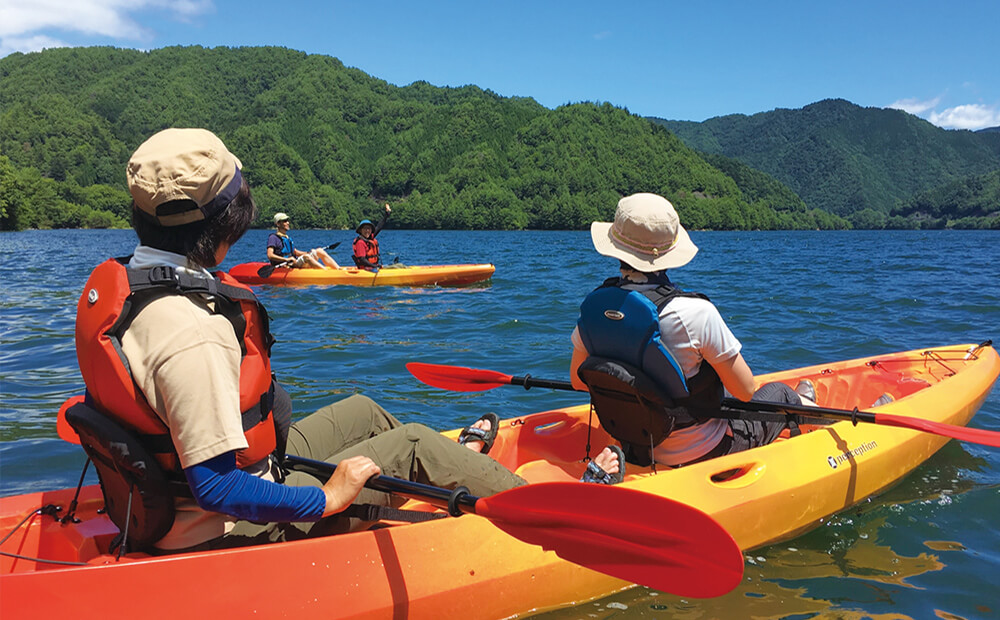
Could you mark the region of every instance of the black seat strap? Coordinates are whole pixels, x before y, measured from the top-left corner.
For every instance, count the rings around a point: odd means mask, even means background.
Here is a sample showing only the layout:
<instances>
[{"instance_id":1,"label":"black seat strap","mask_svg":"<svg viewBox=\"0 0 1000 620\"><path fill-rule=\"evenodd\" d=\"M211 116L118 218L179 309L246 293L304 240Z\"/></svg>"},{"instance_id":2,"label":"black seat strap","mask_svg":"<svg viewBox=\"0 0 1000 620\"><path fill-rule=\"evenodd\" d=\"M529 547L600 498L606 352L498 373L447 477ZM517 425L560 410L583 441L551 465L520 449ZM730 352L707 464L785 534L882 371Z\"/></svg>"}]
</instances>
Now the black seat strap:
<instances>
[{"instance_id":1,"label":"black seat strap","mask_svg":"<svg viewBox=\"0 0 1000 620\"><path fill-rule=\"evenodd\" d=\"M352 504L340 514L368 522L383 521L383 520L414 523L446 518L448 514L399 509L389 506L370 504Z\"/></svg>"}]
</instances>

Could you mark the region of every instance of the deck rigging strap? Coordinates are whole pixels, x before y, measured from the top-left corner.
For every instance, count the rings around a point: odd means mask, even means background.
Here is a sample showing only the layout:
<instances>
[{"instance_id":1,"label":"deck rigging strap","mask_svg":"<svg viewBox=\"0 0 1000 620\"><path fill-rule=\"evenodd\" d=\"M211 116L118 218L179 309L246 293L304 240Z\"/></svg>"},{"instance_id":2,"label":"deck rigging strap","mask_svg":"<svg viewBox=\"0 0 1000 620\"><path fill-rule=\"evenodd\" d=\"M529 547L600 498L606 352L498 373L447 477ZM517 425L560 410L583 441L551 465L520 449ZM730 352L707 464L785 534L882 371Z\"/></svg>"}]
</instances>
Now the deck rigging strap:
<instances>
[{"instance_id":1,"label":"deck rigging strap","mask_svg":"<svg viewBox=\"0 0 1000 620\"><path fill-rule=\"evenodd\" d=\"M55 504L48 504L40 508L31 512L23 519L6 535L0 541L0 546L4 543L19 529L34 516L47 515L51 516L58 521L62 520L56 515L63 509ZM2 551L0 551L0 555L17 559L21 559L38 563L69 566L86 566L89 564L82 562L78 562L46 559Z\"/></svg>"}]
</instances>

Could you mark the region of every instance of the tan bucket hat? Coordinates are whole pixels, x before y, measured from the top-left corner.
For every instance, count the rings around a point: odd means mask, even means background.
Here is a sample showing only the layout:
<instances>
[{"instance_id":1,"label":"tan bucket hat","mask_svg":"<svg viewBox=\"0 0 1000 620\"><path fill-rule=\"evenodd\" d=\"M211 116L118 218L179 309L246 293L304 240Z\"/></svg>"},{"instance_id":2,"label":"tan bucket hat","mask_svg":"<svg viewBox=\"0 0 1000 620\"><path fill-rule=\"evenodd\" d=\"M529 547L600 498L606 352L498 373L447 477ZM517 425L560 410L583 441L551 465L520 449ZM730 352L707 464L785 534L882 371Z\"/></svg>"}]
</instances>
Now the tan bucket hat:
<instances>
[{"instance_id":1,"label":"tan bucket hat","mask_svg":"<svg viewBox=\"0 0 1000 620\"><path fill-rule=\"evenodd\" d=\"M204 129L188 128L172 128L158 132L144 142L133 154L128 163L126 172L129 189L136 206L162 227L178 226L210 218L229 204L236 196L242 184L241 163L212 132Z\"/></svg>"},{"instance_id":2,"label":"tan bucket hat","mask_svg":"<svg viewBox=\"0 0 1000 620\"><path fill-rule=\"evenodd\" d=\"M283 212L274 213L273 220L274 224L276 225L291 218L285 213Z\"/></svg>"},{"instance_id":3,"label":"tan bucket hat","mask_svg":"<svg viewBox=\"0 0 1000 620\"><path fill-rule=\"evenodd\" d=\"M618 203L613 223L593 222L591 226L591 234L594 246L600 254L620 259L639 271L648 272L683 266L693 258L698 250L691 240L686 230L680 225L679 218L672 204L661 196L649 193L638 193L622 198Z\"/></svg>"}]
</instances>

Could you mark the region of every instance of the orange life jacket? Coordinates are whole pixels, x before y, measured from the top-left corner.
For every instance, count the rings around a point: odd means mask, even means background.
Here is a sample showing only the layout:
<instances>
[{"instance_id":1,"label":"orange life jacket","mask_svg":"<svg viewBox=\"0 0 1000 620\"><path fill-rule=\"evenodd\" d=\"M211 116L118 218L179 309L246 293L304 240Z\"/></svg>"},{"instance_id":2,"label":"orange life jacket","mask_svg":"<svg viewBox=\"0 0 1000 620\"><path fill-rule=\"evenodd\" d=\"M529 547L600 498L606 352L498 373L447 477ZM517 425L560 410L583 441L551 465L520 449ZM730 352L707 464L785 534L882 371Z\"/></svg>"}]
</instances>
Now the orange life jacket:
<instances>
[{"instance_id":1,"label":"orange life jacket","mask_svg":"<svg viewBox=\"0 0 1000 620\"><path fill-rule=\"evenodd\" d=\"M242 468L258 462L273 452L280 445L282 452L288 428L276 428L272 410L274 394L269 355L273 339L270 333L268 315L251 290L223 272L216 272L213 280L192 277L166 265L143 269L127 269L124 264L128 259L109 259L94 269L78 302L76 326L76 349L80 370L87 388L88 400L97 408L137 434L167 471L178 471L179 463L169 435L169 429L151 407L135 382L121 348L121 336L141 309L154 299L173 294L212 294L216 313L224 315L232 324L243 353L240 368L240 408L242 412L244 433L249 447L237 453L237 465Z\"/></svg>"},{"instance_id":2,"label":"orange life jacket","mask_svg":"<svg viewBox=\"0 0 1000 620\"><path fill-rule=\"evenodd\" d=\"M379 244L377 240L374 236L367 239L358 235L353 244L354 256L366 258L372 265L379 265ZM362 266L359 262L357 266Z\"/></svg>"}]
</instances>

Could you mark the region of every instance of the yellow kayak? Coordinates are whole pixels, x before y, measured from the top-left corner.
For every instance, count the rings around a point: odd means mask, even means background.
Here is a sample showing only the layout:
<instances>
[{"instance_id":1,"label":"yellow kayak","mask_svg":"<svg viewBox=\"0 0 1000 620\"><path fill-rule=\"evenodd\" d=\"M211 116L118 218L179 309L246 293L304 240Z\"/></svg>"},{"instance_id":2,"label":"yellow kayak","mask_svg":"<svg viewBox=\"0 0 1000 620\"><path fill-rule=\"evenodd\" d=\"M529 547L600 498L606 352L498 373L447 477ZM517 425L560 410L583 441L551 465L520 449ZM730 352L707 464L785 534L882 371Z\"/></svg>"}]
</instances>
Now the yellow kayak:
<instances>
[{"instance_id":1,"label":"yellow kayak","mask_svg":"<svg viewBox=\"0 0 1000 620\"><path fill-rule=\"evenodd\" d=\"M436 285L459 286L489 280L496 268L491 264L438 265L432 266L411 266L381 269L377 272L351 267L344 267L337 269L292 269L283 267L272 269L265 262L235 264L228 273L243 284L298 285L402 286L417 286Z\"/></svg>"},{"instance_id":2,"label":"yellow kayak","mask_svg":"<svg viewBox=\"0 0 1000 620\"><path fill-rule=\"evenodd\" d=\"M110 604L144 618L208 617L377 618L503 618L577 604L627 588L631 584L560 559L555 554L511 537L486 518L474 515L410 524L388 522L366 532L281 544L159 557L134 552L116 560L107 547L118 531L98 509L104 505L97 487L84 488L74 522L61 524L50 514L36 514L44 505L68 506L73 489L0 498L0 532L14 532L0 549L23 557L0 556L0 617L104 617ZM713 516L745 550L796 536L900 480L949 441L945 436L877 424L844 422L803 426L803 433L762 447L682 468L653 470L629 466L622 487L679 501ZM955 345L818 365L759 377L760 382L781 381L794 387L800 378L813 380L821 407L864 410L886 392L896 400L871 411L965 427L1000 376L1000 358L991 346ZM490 454L532 483L578 480L583 470L588 440L593 451L610 442L585 405L504 419ZM266 567L267 588L255 590L242 571L251 566ZM183 594L194 581L209 584L211 595ZM424 502L412 501L406 506L418 510L437 510ZM78 566L45 563L31 558L85 564Z\"/></svg>"}]
</instances>

